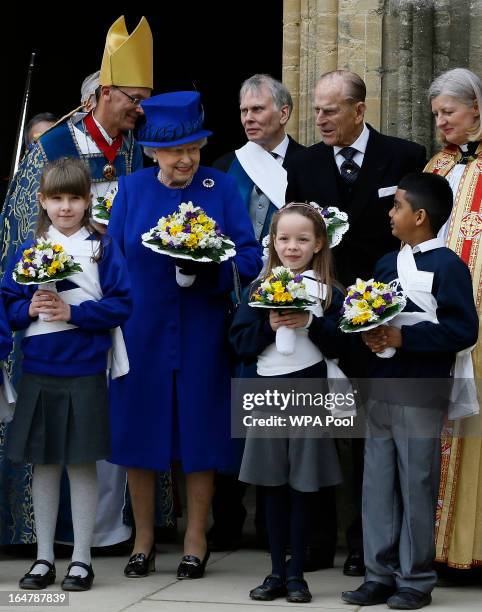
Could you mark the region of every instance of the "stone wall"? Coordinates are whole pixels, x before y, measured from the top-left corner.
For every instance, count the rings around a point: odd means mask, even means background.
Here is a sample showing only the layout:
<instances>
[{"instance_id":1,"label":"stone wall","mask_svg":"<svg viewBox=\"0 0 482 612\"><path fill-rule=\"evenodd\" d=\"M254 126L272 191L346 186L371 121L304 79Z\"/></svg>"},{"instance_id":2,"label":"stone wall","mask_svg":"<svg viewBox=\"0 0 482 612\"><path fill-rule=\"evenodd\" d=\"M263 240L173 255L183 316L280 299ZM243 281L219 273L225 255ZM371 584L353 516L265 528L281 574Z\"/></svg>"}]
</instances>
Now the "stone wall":
<instances>
[{"instance_id":1,"label":"stone wall","mask_svg":"<svg viewBox=\"0 0 482 612\"><path fill-rule=\"evenodd\" d=\"M430 150L433 145L433 124L426 97L426 91L433 77L454 66L465 66L482 76L482 0L284 0L283 77L295 100L295 111L289 125L289 132L302 143L311 144L317 140L312 103L312 92L317 79L323 72L339 68L346 68L359 73L367 82L367 120L382 132L412 139L426 145Z\"/></svg>"}]
</instances>

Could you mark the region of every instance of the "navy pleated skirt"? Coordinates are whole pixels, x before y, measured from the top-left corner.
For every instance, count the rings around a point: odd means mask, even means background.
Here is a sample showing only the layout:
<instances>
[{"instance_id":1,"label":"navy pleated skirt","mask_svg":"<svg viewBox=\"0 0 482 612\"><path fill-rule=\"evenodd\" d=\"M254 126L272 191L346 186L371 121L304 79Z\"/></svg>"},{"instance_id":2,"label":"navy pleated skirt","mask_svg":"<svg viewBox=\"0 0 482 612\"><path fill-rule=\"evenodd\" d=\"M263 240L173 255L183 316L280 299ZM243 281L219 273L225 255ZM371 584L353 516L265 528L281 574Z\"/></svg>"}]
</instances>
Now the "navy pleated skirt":
<instances>
[{"instance_id":1,"label":"navy pleated skirt","mask_svg":"<svg viewBox=\"0 0 482 612\"><path fill-rule=\"evenodd\" d=\"M9 427L7 437L7 455L11 461L39 464L62 464L66 465L95 461L108 458L111 452L108 407L107 382L105 374L77 377L61 377L24 373L19 383L17 403L13 420Z\"/></svg>"}]
</instances>

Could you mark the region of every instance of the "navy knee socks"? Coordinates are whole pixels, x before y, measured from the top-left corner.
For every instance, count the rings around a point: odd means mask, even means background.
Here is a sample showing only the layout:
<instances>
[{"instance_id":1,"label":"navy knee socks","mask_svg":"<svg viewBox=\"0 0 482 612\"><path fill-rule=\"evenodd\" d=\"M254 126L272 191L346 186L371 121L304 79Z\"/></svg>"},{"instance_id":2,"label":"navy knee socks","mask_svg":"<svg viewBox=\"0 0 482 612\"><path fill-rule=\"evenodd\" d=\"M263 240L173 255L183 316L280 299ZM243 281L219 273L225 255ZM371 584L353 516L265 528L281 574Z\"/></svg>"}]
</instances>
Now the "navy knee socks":
<instances>
[{"instance_id":1,"label":"navy knee socks","mask_svg":"<svg viewBox=\"0 0 482 612\"><path fill-rule=\"evenodd\" d=\"M304 493L293 489L287 485L275 487L265 487L266 520L269 540L273 574L277 574L282 577L291 576L303 577L303 568L306 545L311 521L309 500L311 493ZM289 567L286 569L286 547L288 540L291 547L291 556Z\"/></svg>"}]
</instances>

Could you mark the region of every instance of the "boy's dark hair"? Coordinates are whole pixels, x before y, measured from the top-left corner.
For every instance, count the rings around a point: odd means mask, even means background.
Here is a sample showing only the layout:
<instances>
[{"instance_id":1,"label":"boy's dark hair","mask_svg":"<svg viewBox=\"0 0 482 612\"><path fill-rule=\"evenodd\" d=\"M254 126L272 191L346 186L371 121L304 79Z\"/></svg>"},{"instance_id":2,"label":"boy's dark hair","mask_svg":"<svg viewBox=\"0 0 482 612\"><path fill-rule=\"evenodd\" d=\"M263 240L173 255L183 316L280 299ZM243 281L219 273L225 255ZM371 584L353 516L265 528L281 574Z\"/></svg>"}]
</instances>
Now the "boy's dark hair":
<instances>
[{"instance_id":1,"label":"boy's dark hair","mask_svg":"<svg viewBox=\"0 0 482 612\"><path fill-rule=\"evenodd\" d=\"M432 173L416 172L405 175L398 184L398 188L406 191L405 198L410 204L413 211L424 209L427 214L432 231L436 235L440 229L448 219L451 213L453 205L453 195L452 190L448 182L444 177Z\"/></svg>"}]
</instances>

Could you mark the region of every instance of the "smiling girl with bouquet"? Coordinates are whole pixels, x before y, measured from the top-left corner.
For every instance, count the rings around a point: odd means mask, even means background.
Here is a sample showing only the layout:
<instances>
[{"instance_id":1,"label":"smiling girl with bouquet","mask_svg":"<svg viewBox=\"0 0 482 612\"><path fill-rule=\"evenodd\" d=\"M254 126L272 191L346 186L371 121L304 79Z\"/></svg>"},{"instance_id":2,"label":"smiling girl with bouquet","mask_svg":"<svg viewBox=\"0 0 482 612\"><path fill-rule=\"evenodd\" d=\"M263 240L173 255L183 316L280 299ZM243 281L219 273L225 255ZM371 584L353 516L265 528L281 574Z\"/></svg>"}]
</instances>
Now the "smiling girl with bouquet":
<instances>
[{"instance_id":1,"label":"smiling girl with bouquet","mask_svg":"<svg viewBox=\"0 0 482 612\"><path fill-rule=\"evenodd\" d=\"M97 499L96 460L109 458L110 450L106 373L108 352L111 347L111 330L128 319L131 307L129 282L123 258L114 242L97 234L90 225L90 178L87 167L77 159L61 158L46 166L41 180L38 198L40 203L36 239L22 245L3 279L2 290L7 316L12 329L26 331L22 341L23 373L19 385L17 405L7 443L7 455L12 461L34 463L32 492L38 547L37 560L19 584L24 589L44 589L56 579L53 545L59 504L60 481L63 467L67 467L70 484L74 540L72 562L62 583L62 589L76 591L90 589L94 576L91 565L90 548L96 513ZM46 279L57 282L55 288L43 291L42 284Z\"/></svg>"},{"instance_id":2,"label":"smiling girl with bouquet","mask_svg":"<svg viewBox=\"0 0 482 612\"><path fill-rule=\"evenodd\" d=\"M337 358L337 327L343 295L336 287L332 272L332 260L325 223L318 209L309 204L291 203L280 209L273 217L270 233L269 256L263 277L254 283L240 306L230 331L231 342L238 356L246 363L257 361L257 374L262 377L327 379L326 357ZM298 603L311 601L311 595L303 576L303 565L310 520L310 504L312 495L322 487L336 485L342 480L334 443L330 438L289 437L285 438L256 438L247 436L239 480L263 486L266 498L266 511L272 567L271 574L249 594L254 600L272 600L286 595L288 601ZM276 346L276 333L281 326L293 330L297 333L293 353L280 352ZM271 294L273 306L285 303L285 309L252 308L249 304L269 299ZM285 556L286 544L291 546L291 558L287 567ZM298 303L301 309L295 310L289 306Z\"/></svg>"}]
</instances>

